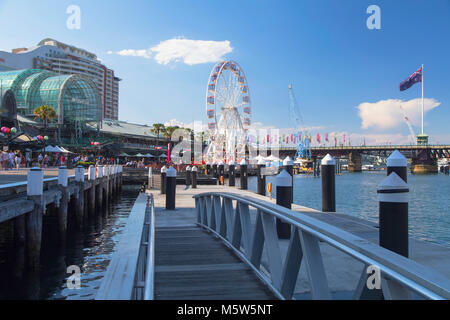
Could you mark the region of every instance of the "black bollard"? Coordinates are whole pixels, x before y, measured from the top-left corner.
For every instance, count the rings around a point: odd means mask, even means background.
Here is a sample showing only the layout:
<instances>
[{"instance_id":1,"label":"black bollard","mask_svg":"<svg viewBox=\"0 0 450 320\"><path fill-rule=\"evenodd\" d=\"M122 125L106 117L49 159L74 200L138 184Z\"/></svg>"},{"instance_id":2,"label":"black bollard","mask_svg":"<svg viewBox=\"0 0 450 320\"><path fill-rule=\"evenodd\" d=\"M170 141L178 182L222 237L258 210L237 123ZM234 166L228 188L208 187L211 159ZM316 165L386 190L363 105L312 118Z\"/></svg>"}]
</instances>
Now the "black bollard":
<instances>
[{"instance_id":1,"label":"black bollard","mask_svg":"<svg viewBox=\"0 0 450 320\"><path fill-rule=\"evenodd\" d=\"M248 184L247 167L247 163L245 159L243 159L240 164L240 189L243 190L247 190L248 188Z\"/></svg>"},{"instance_id":2,"label":"black bollard","mask_svg":"<svg viewBox=\"0 0 450 320\"><path fill-rule=\"evenodd\" d=\"M216 161L215 160L212 166L212 173L214 178L218 178L218 166Z\"/></svg>"},{"instance_id":3,"label":"black bollard","mask_svg":"<svg viewBox=\"0 0 450 320\"><path fill-rule=\"evenodd\" d=\"M161 188L160 193L162 194L166 194L166 177L167 167L165 166L164 165L161 169Z\"/></svg>"},{"instance_id":4,"label":"black bollard","mask_svg":"<svg viewBox=\"0 0 450 320\"><path fill-rule=\"evenodd\" d=\"M293 201L293 176L294 178L293 171L294 162L289 156L285 158L283 162L283 169L287 171L291 176L291 182L292 186L291 191L291 204Z\"/></svg>"},{"instance_id":5,"label":"black bollard","mask_svg":"<svg viewBox=\"0 0 450 320\"><path fill-rule=\"evenodd\" d=\"M209 175L211 174L211 165L208 161L206 164L206 174Z\"/></svg>"},{"instance_id":6,"label":"black bollard","mask_svg":"<svg viewBox=\"0 0 450 320\"><path fill-rule=\"evenodd\" d=\"M223 161L221 161L218 166L218 171L219 185L224 185L225 172L224 171L225 166Z\"/></svg>"},{"instance_id":7,"label":"black bollard","mask_svg":"<svg viewBox=\"0 0 450 320\"><path fill-rule=\"evenodd\" d=\"M198 169L195 165L192 169L192 188L195 189L197 188L197 175Z\"/></svg>"},{"instance_id":8,"label":"black bollard","mask_svg":"<svg viewBox=\"0 0 450 320\"><path fill-rule=\"evenodd\" d=\"M444 166L444 173L445 175L449 175L449 165L445 165L447 166Z\"/></svg>"},{"instance_id":9,"label":"black bollard","mask_svg":"<svg viewBox=\"0 0 450 320\"><path fill-rule=\"evenodd\" d=\"M276 204L286 208L291 209L292 207L292 201L291 197L292 187L292 176L284 169L276 178L277 183L276 190ZM277 222L276 224L278 237L281 239L289 239L291 234L291 228L289 224L283 222L277 218Z\"/></svg>"},{"instance_id":10,"label":"black bollard","mask_svg":"<svg viewBox=\"0 0 450 320\"><path fill-rule=\"evenodd\" d=\"M257 194L265 196L266 194L266 178L262 171L265 166L266 166L266 162L262 159L260 159L257 164Z\"/></svg>"},{"instance_id":11,"label":"black bollard","mask_svg":"<svg viewBox=\"0 0 450 320\"><path fill-rule=\"evenodd\" d=\"M394 172L401 178L406 182L407 182L407 159L397 150L396 150L388 157L387 162L387 176L388 176L393 172Z\"/></svg>"},{"instance_id":12,"label":"black bollard","mask_svg":"<svg viewBox=\"0 0 450 320\"><path fill-rule=\"evenodd\" d=\"M176 194L176 179L177 171L172 167L171 167L167 170L166 175L166 210L175 210Z\"/></svg>"},{"instance_id":13,"label":"black bollard","mask_svg":"<svg viewBox=\"0 0 450 320\"><path fill-rule=\"evenodd\" d=\"M323 158L321 163L322 179L322 212L336 212L335 197L335 175L336 161L332 156L328 154L327 156Z\"/></svg>"},{"instance_id":14,"label":"black bollard","mask_svg":"<svg viewBox=\"0 0 450 320\"><path fill-rule=\"evenodd\" d=\"M405 181L394 172L382 181L378 187L379 213L379 244L383 247L406 257L409 256L408 219L408 194L409 190L408 185Z\"/></svg>"},{"instance_id":15,"label":"black bollard","mask_svg":"<svg viewBox=\"0 0 450 320\"><path fill-rule=\"evenodd\" d=\"M191 167L189 166L187 167L186 168L186 186L190 186L191 184Z\"/></svg>"},{"instance_id":16,"label":"black bollard","mask_svg":"<svg viewBox=\"0 0 450 320\"><path fill-rule=\"evenodd\" d=\"M235 163L232 159L229 164L229 186L234 187L235 185Z\"/></svg>"}]
</instances>

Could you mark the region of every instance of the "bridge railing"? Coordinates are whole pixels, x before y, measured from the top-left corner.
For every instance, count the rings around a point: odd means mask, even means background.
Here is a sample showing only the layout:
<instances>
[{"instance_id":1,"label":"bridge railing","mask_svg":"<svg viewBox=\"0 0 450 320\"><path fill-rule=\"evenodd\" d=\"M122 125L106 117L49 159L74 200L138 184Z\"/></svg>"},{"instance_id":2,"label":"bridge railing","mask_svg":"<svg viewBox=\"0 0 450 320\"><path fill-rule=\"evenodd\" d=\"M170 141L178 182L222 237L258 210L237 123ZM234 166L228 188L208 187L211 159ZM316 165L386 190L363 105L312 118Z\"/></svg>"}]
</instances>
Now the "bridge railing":
<instances>
[{"instance_id":1,"label":"bridge railing","mask_svg":"<svg viewBox=\"0 0 450 320\"><path fill-rule=\"evenodd\" d=\"M375 266L381 273L381 288L385 299L408 299L417 298L412 293L427 299L450 299L450 281L431 269L381 247L374 243L314 218L255 198L228 193L209 192L194 196L196 204L198 224L213 232L227 244L245 263L249 265L261 280L281 299L291 299L293 296L301 264L305 263L313 299L328 299L332 298L324 266L321 250L319 243L324 242L365 264L360 279L353 293L353 299L360 299L365 289L368 275L367 271L369 266ZM276 218L291 226L291 235L287 252L283 260L276 228ZM263 248L267 250L267 263L262 263Z\"/></svg>"}]
</instances>

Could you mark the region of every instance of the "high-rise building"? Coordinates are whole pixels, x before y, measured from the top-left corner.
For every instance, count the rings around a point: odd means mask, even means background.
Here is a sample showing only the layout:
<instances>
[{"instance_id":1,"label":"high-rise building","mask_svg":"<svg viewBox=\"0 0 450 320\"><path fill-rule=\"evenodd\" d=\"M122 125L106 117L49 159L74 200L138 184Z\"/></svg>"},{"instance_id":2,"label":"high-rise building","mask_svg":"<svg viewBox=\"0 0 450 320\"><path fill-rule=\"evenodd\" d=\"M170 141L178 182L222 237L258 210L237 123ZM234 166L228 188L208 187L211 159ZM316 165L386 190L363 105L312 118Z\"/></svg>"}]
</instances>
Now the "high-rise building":
<instances>
[{"instance_id":1,"label":"high-rise building","mask_svg":"<svg viewBox=\"0 0 450 320\"><path fill-rule=\"evenodd\" d=\"M11 53L0 51L0 71L4 71L28 69L39 69L52 71L59 74L78 74L87 76L96 84L101 100L104 119L118 120L119 98L119 78L115 76L114 71L108 68L100 62L96 55L85 50L68 45L52 39L44 39L36 46L29 48L23 48L13 49Z\"/></svg>"}]
</instances>

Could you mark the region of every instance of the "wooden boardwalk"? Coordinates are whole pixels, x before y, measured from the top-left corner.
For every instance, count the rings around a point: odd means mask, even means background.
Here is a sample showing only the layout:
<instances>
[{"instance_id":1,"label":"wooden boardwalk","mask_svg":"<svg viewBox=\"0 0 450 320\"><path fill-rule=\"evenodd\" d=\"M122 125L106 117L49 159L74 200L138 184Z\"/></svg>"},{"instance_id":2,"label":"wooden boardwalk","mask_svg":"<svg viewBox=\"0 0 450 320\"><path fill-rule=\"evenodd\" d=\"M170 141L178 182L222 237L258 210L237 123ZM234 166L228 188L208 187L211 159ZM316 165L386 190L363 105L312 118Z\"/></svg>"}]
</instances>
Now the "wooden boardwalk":
<instances>
[{"instance_id":1,"label":"wooden boardwalk","mask_svg":"<svg viewBox=\"0 0 450 320\"><path fill-rule=\"evenodd\" d=\"M256 276L251 269L236 256L233 251L224 245L222 241L211 234L198 227L192 226L182 226L180 227L162 227L156 229L155 248L155 298L161 300L165 299L174 300L262 300L277 299Z\"/></svg>"}]
</instances>

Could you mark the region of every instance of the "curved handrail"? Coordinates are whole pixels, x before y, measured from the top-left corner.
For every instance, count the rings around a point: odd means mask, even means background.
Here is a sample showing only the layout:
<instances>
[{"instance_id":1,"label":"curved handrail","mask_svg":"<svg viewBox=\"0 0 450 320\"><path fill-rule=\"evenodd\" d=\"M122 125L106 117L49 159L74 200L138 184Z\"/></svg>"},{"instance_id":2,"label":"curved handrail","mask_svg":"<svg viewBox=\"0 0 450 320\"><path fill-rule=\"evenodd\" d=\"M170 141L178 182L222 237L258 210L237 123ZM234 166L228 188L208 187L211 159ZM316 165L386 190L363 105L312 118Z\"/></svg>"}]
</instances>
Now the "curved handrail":
<instances>
[{"instance_id":1,"label":"curved handrail","mask_svg":"<svg viewBox=\"0 0 450 320\"><path fill-rule=\"evenodd\" d=\"M300 231L328 244L368 265L376 265L381 271L384 277L394 281L429 299L450 299L450 280L427 267L381 247L376 244L327 223L304 214L287 209L269 202L246 196L223 192L208 192L195 195L198 213L202 214L199 200L210 198L211 208L215 205L211 198L220 197L254 208L281 220ZM221 220L226 222L225 218L216 217L213 226L205 225L199 216L199 224L215 231L216 220L220 225ZM225 238L222 231L221 238ZM214 209L208 209L217 213ZM216 229L221 230L219 225Z\"/></svg>"},{"instance_id":2,"label":"curved handrail","mask_svg":"<svg viewBox=\"0 0 450 320\"><path fill-rule=\"evenodd\" d=\"M155 213L154 198L152 193L149 198L150 214L149 236L148 241L146 270L145 277L144 300L154 300L154 282L155 260Z\"/></svg>"}]
</instances>

